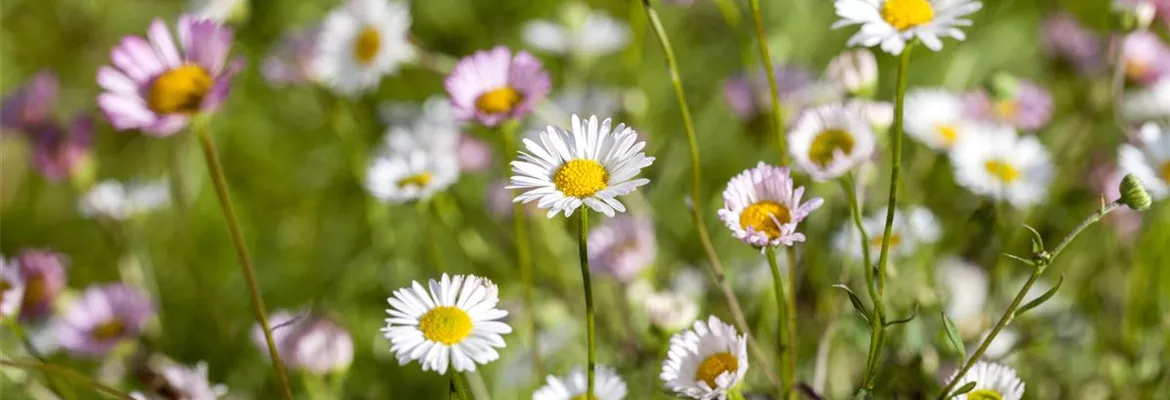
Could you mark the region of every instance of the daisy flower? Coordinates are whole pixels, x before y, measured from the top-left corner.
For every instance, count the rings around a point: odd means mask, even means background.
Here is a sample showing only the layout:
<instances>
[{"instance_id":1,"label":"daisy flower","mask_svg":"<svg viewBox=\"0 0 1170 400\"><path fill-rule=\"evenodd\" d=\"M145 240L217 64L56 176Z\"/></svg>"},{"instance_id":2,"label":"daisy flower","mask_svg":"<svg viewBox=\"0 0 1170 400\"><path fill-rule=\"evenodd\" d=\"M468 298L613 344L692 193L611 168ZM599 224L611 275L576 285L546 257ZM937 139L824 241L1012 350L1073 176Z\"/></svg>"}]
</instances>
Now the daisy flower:
<instances>
[{"instance_id":1,"label":"daisy flower","mask_svg":"<svg viewBox=\"0 0 1170 400\"><path fill-rule=\"evenodd\" d=\"M58 182L85 172L93 145L93 124L90 116L80 115L73 119L68 127L62 126L55 122L48 122L31 129L31 133L33 152L33 165L47 181Z\"/></svg>"},{"instance_id":2,"label":"daisy flower","mask_svg":"<svg viewBox=\"0 0 1170 400\"><path fill-rule=\"evenodd\" d=\"M161 389L157 396L138 393L132 394L135 399L145 400L184 399L191 400L216 400L222 398L228 394L228 389L224 384L211 384L208 374L208 366L206 362L201 361L192 367L181 365L168 365L161 368L160 374L165 384L165 388Z\"/></svg>"},{"instance_id":3,"label":"daisy flower","mask_svg":"<svg viewBox=\"0 0 1170 400\"><path fill-rule=\"evenodd\" d=\"M348 0L344 5L332 11L322 23L316 46L317 54L312 68L322 82L339 94L352 97L377 88L383 76L396 74L402 64L414 60L416 53L408 38L411 24L411 17L408 3L391 0Z\"/></svg>"},{"instance_id":4,"label":"daisy flower","mask_svg":"<svg viewBox=\"0 0 1170 400\"><path fill-rule=\"evenodd\" d=\"M1004 126L980 126L960 139L951 150L950 155L955 171L955 179L957 183L976 194L1008 202L1017 207L1027 207L1042 201L1054 173L1049 153L1035 136L1019 137L1014 129Z\"/></svg>"},{"instance_id":5,"label":"daisy flower","mask_svg":"<svg viewBox=\"0 0 1170 400\"><path fill-rule=\"evenodd\" d=\"M612 218L616 212L625 212L625 206L615 197L628 194L649 182L646 178L632 179L644 168L652 164L654 157L647 157L642 150L646 143L638 141L636 132L622 123L612 130L610 118L600 122L595 115L584 121L573 114L571 131L552 126L540 134L539 143L527 138L523 140L527 152L521 151L519 159L511 163L514 174L507 189L518 189L522 191L513 201L525 203L538 200L537 207L549 209L548 219L562 212L567 217L583 205Z\"/></svg>"},{"instance_id":6,"label":"daisy flower","mask_svg":"<svg viewBox=\"0 0 1170 400\"><path fill-rule=\"evenodd\" d=\"M971 382L976 382L973 391L954 397L959 400L976 400L987 399L1020 400L1023 396L1025 385L1018 377L1013 369L1004 365L979 361L969 370L954 387L960 387Z\"/></svg>"},{"instance_id":7,"label":"daisy flower","mask_svg":"<svg viewBox=\"0 0 1170 400\"><path fill-rule=\"evenodd\" d=\"M49 316L52 312L57 299L66 286L67 277L65 269L69 262L64 255L53 250L22 250L15 259L15 263L24 284L24 294L20 302L20 317L22 321L33 321Z\"/></svg>"},{"instance_id":8,"label":"daisy flower","mask_svg":"<svg viewBox=\"0 0 1170 400\"><path fill-rule=\"evenodd\" d=\"M365 183L367 191L373 196L384 203L399 204L415 200L425 200L455 183L459 175L458 161L450 154L435 154L422 149L412 149L407 151L384 150L373 159L367 171Z\"/></svg>"},{"instance_id":9,"label":"daisy flower","mask_svg":"<svg viewBox=\"0 0 1170 400\"><path fill-rule=\"evenodd\" d=\"M591 58L606 55L620 50L626 46L630 38L630 31L624 22L615 19L603 12L589 9L576 3L569 3L564 6L564 14L568 16L564 24L546 20L536 20L526 23L523 28L523 39L532 47L550 53L562 55L571 55L583 58Z\"/></svg>"},{"instance_id":10,"label":"daisy flower","mask_svg":"<svg viewBox=\"0 0 1170 400\"><path fill-rule=\"evenodd\" d=\"M1123 116L1131 121L1170 120L1170 75L1147 87L1128 90L1123 93L1121 108Z\"/></svg>"},{"instance_id":11,"label":"daisy flower","mask_svg":"<svg viewBox=\"0 0 1170 400\"><path fill-rule=\"evenodd\" d=\"M971 124L964 113L964 103L958 95L941 89L912 89L906 95L905 106L908 111L905 115L904 129L911 137L932 149L943 151L949 150L964 135Z\"/></svg>"},{"instance_id":12,"label":"daisy flower","mask_svg":"<svg viewBox=\"0 0 1170 400\"><path fill-rule=\"evenodd\" d=\"M621 216L607 220L601 225L591 231L587 237L590 265L593 272L606 274L623 283L627 283L646 267L652 265L657 255L656 239L651 221L643 218L630 216Z\"/></svg>"},{"instance_id":13,"label":"daisy flower","mask_svg":"<svg viewBox=\"0 0 1170 400\"><path fill-rule=\"evenodd\" d=\"M295 314L286 310L279 310L268 314L274 341L284 363L291 368L305 371L317 375L324 375L332 372L344 370L351 364L353 357L353 345L352 338L347 330L326 317L303 311ZM269 356L267 344L262 327L257 323L252 326L250 337L253 343L264 356Z\"/></svg>"},{"instance_id":14,"label":"daisy flower","mask_svg":"<svg viewBox=\"0 0 1170 400\"><path fill-rule=\"evenodd\" d=\"M1146 85L1154 83L1170 74L1170 47L1163 43L1156 33L1145 31L1131 33L1126 36L1122 44L1123 66L1126 76L1130 81L1140 84Z\"/></svg>"},{"instance_id":15,"label":"daisy flower","mask_svg":"<svg viewBox=\"0 0 1170 400\"><path fill-rule=\"evenodd\" d=\"M972 117L986 122L1010 125L1022 131L1035 131L1047 125L1051 119L1053 111L1053 100L1048 90L1028 80L1020 80L1003 74L1005 81L1009 82L1010 87L1002 93L995 95L983 90L979 90L965 95L963 101L966 114Z\"/></svg>"},{"instance_id":16,"label":"daisy flower","mask_svg":"<svg viewBox=\"0 0 1170 400\"><path fill-rule=\"evenodd\" d=\"M80 198L78 207L82 215L91 218L103 218L121 221L126 220L136 215L147 213L167 206L171 202L169 183L165 180L145 182L137 182L126 184L116 181L104 181L97 184Z\"/></svg>"},{"instance_id":17,"label":"daisy flower","mask_svg":"<svg viewBox=\"0 0 1170 400\"><path fill-rule=\"evenodd\" d=\"M894 55L900 54L908 42L916 38L934 52L942 48L941 38L950 37L959 40L965 40L965 34L958 28L969 26L973 23L964 17L981 9L982 5L979 1L965 0L835 0L836 13L842 19L832 25L833 29L854 25L861 25L861 29L848 40L848 46L860 45L866 47L880 46L882 50Z\"/></svg>"},{"instance_id":18,"label":"daisy flower","mask_svg":"<svg viewBox=\"0 0 1170 400\"><path fill-rule=\"evenodd\" d=\"M216 22L183 15L176 24L181 47L177 47L168 28L161 19L155 19L148 29L147 40L139 36L127 36L111 52L112 66L103 66L97 72L97 82L105 91L97 97L98 106L117 130L139 129L151 135L164 136L173 134L187 126L195 114L211 112L217 109L227 97L233 77L242 66L241 59L227 65L226 61L233 39L233 30Z\"/></svg>"},{"instance_id":19,"label":"daisy flower","mask_svg":"<svg viewBox=\"0 0 1170 400\"><path fill-rule=\"evenodd\" d=\"M787 168L773 166L760 162L755 168L747 170L732 178L723 193L724 205L717 213L734 236L750 245L758 247L786 245L790 246L805 239L804 235L796 232L797 225L814 210L823 204L822 198L813 198L802 204L803 187L794 187L794 183Z\"/></svg>"},{"instance_id":20,"label":"daisy flower","mask_svg":"<svg viewBox=\"0 0 1170 400\"><path fill-rule=\"evenodd\" d=\"M138 289L121 283L88 287L80 297L65 310L55 329L57 340L62 347L74 353L87 356L103 356L123 341L136 337L145 329L146 325L155 314L155 308L148 296Z\"/></svg>"},{"instance_id":21,"label":"daisy flower","mask_svg":"<svg viewBox=\"0 0 1170 400\"><path fill-rule=\"evenodd\" d=\"M1119 163L1122 170L1137 177L1154 199L1164 199L1170 196L1170 129L1160 127L1154 123L1147 123L1141 127L1138 145L1123 144L1119 151Z\"/></svg>"},{"instance_id":22,"label":"daisy flower","mask_svg":"<svg viewBox=\"0 0 1170 400\"><path fill-rule=\"evenodd\" d=\"M907 211L895 210L894 220L889 241L891 254L901 257L913 255L920 246L933 244L940 238L941 228L938 220L929 210L923 207L914 207ZM864 218L862 223L868 235L871 254L875 255L879 253L882 245L886 214L884 207L879 213ZM848 223L836 237L833 244L840 251L847 252L857 259L863 258L863 252L860 246L860 235L853 223Z\"/></svg>"},{"instance_id":23,"label":"daisy flower","mask_svg":"<svg viewBox=\"0 0 1170 400\"><path fill-rule=\"evenodd\" d=\"M397 354L398 361L403 365L413 360L418 360L424 371L432 370L444 375L450 365L458 372L475 371L477 364L486 364L499 358L498 348L506 347L501 335L511 333L513 328L501 321L508 313L497 308L499 300L497 286L487 279L472 275L443 275L440 281L429 280L429 291L416 281L408 288L397 289L388 301L390 305L383 334L392 343L391 350Z\"/></svg>"},{"instance_id":24,"label":"daisy flower","mask_svg":"<svg viewBox=\"0 0 1170 400\"><path fill-rule=\"evenodd\" d=\"M49 121L60 90L58 78L54 72L45 70L36 73L28 82L5 97L0 108L0 127L6 130L26 130Z\"/></svg>"},{"instance_id":25,"label":"daisy flower","mask_svg":"<svg viewBox=\"0 0 1170 400\"><path fill-rule=\"evenodd\" d=\"M455 109L455 116L461 120L476 120L486 126L493 127L508 119L518 119L530 113L538 102L544 98L550 89L551 82L540 61L524 50L514 54L508 48L501 46L488 51L481 51L460 60L445 81L445 86Z\"/></svg>"},{"instance_id":26,"label":"daisy flower","mask_svg":"<svg viewBox=\"0 0 1170 400\"><path fill-rule=\"evenodd\" d=\"M659 377L665 384L666 388L678 395L700 400L725 399L728 391L735 387L744 377L749 365L746 347L746 336L738 334L735 328L712 316L708 320L695 322L692 329L675 334L671 339L667 356Z\"/></svg>"},{"instance_id":27,"label":"daisy flower","mask_svg":"<svg viewBox=\"0 0 1170 400\"><path fill-rule=\"evenodd\" d=\"M862 49L844 51L831 61L826 70L826 76L843 91L857 96L866 97L871 96L876 88L878 76L878 66L876 58L870 50Z\"/></svg>"},{"instance_id":28,"label":"daisy flower","mask_svg":"<svg viewBox=\"0 0 1170 400\"><path fill-rule=\"evenodd\" d=\"M809 109L803 112L788 134L790 152L797 165L817 181L823 181L838 178L869 159L875 150L875 139L867 111L861 103L854 102L847 104L831 104Z\"/></svg>"},{"instance_id":29,"label":"daisy flower","mask_svg":"<svg viewBox=\"0 0 1170 400\"><path fill-rule=\"evenodd\" d=\"M533 395L532 400L574 400L584 397L587 391L587 378L586 371L580 367L576 367L566 377L562 378L552 375L546 378L547 384L538 389ZM607 366L595 365L594 400L624 400L627 394L627 387L625 383L615 370Z\"/></svg>"},{"instance_id":30,"label":"daisy flower","mask_svg":"<svg viewBox=\"0 0 1170 400\"><path fill-rule=\"evenodd\" d=\"M8 318L14 316L19 311L24 295L25 288L24 284L24 280L20 273L19 266L14 262L9 262L0 254L0 319Z\"/></svg>"}]
</instances>

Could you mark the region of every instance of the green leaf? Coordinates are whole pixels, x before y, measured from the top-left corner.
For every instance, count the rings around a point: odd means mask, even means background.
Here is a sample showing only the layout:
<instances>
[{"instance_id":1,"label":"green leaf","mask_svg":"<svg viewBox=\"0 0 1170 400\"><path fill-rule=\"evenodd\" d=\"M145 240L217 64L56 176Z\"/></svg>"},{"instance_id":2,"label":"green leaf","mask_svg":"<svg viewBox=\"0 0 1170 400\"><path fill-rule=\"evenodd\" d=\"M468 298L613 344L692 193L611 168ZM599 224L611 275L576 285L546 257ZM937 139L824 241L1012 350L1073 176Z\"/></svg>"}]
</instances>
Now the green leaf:
<instances>
[{"instance_id":1,"label":"green leaf","mask_svg":"<svg viewBox=\"0 0 1170 400\"><path fill-rule=\"evenodd\" d=\"M950 344L960 355L960 364L966 361L966 357L965 348L961 339L958 333L958 330L953 322L943 312L940 313L943 323L946 335Z\"/></svg>"},{"instance_id":2,"label":"green leaf","mask_svg":"<svg viewBox=\"0 0 1170 400\"><path fill-rule=\"evenodd\" d=\"M1063 272L1057 283L1049 290L1039 297L1020 307L1014 314L1013 318L1021 315L1025 312L1039 306L1054 296L1057 291L1063 282L1064 278Z\"/></svg>"},{"instance_id":3,"label":"green leaf","mask_svg":"<svg viewBox=\"0 0 1170 400\"><path fill-rule=\"evenodd\" d=\"M1033 235L1032 245L1032 253L1038 253L1045 250L1043 239L1036 229L1035 229L1030 226L1025 224L1024 227L1030 231Z\"/></svg>"},{"instance_id":4,"label":"green leaf","mask_svg":"<svg viewBox=\"0 0 1170 400\"><path fill-rule=\"evenodd\" d=\"M978 382L971 381L955 390L949 397L952 398L956 397L960 395L965 394L973 390Z\"/></svg>"},{"instance_id":5,"label":"green leaf","mask_svg":"<svg viewBox=\"0 0 1170 400\"><path fill-rule=\"evenodd\" d=\"M849 296L853 306L861 315L864 320L868 323L870 320L871 316L858 296L853 292L844 284L836 284L832 286L846 291Z\"/></svg>"},{"instance_id":6,"label":"green leaf","mask_svg":"<svg viewBox=\"0 0 1170 400\"><path fill-rule=\"evenodd\" d=\"M906 318L888 322L884 325L887 327L895 325L902 324L909 322L915 318L917 314L918 310L918 304L915 305L910 316Z\"/></svg>"},{"instance_id":7,"label":"green leaf","mask_svg":"<svg viewBox=\"0 0 1170 400\"><path fill-rule=\"evenodd\" d=\"M1023 258L1010 254L1005 253L1004 256L1021 262L1030 266L1035 266L1035 264L1032 260Z\"/></svg>"}]
</instances>

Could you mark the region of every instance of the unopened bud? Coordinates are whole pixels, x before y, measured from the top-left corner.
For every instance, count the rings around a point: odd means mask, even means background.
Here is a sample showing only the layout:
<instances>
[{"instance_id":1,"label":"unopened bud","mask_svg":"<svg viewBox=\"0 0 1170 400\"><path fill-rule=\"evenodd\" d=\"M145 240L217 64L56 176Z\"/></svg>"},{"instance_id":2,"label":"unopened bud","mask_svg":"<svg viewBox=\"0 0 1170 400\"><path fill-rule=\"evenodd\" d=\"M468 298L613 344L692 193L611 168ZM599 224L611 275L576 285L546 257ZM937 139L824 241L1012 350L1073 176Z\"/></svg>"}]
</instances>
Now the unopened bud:
<instances>
[{"instance_id":1,"label":"unopened bud","mask_svg":"<svg viewBox=\"0 0 1170 400\"><path fill-rule=\"evenodd\" d=\"M1143 186L1138 178L1129 173L1122 180L1119 189L1121 196L1121 202L1132 209L1140 211L1147 209L1151 206L1152 201L1150 195Z\"/></svg>"},{"instance_id":2,"label":"unopened bud","mask_svg":"<svg viewBox=\"0 0 1170 400\"><path fill-rule=\"evenodd\" d=\"M872 96L875 92L878 75L878 66L874 55L866 49L858 49L844 52L831 61L827 70L827 75L832 82L854 96L867 98Z\"/></svg>"}]
</instances>

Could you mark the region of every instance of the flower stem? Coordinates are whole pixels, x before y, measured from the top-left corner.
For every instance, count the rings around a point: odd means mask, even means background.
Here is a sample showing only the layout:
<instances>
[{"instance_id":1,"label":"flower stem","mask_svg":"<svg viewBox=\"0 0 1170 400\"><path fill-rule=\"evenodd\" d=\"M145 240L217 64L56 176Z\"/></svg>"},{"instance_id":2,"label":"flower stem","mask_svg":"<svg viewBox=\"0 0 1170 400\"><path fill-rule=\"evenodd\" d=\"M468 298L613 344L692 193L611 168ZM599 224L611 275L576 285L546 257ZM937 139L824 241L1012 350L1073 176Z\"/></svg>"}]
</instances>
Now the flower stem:
<instances>
[{"instance_id":1,"label":"flower stem","mask_svg":"<svg viewBox=\"0 0 1170 400\"><path fill-rule=\"evenodd\" d=\"M788 164L787 142L784 132L783 118L779 96L778 86L768 46L767 35L760 6L760 0L750 0L750 5L752 12L760 55L764 66L770 90L772 126L776 137L781 166Z\"/></svg>"},{"instance_id":2,"label":"flower stem","mask_svg":"<svg viewBox=\"0 0 1170 400\"><path fill-rule=\"evenodd\" d=\"M265 312L265 307L258 288L253 267L236 217L231 202L230 195L220 162L205 119L199 118L196 123L199 138L211 178L235 248L241 268L246 280L255 315L263 331L275 374L285 399L292 400L293 397L284 365L280 358Z\"/></svg>"},{"instance_id":3,"label":"flower stem","mask_svg":"<svg viewBox=\"0 0 1170 400\"><path fill-rule=\"evenodd\" d=\"M132 396L126 393L108 386L89 378L82 374L66 367L46 363L38 361L6 360L0 360L0 366L11 367L25 369L36 369L48 374L56 375L65 378L82 383L93 388L94 390L120 399L129 400L133 400Z\"/></svg>"},{"instance_id":4,"label":"flower stem","mask_svg":"<svg viewBox=\"0 0 1170 400\"><path fill-rule=\"evenodd\" d=\"M875 316L880 312L884 317L884 305L881 298L878 294L874 282L874 270L871 260L869 238L862 222L862 217L853 177L849 174L839 181L848 200L853 221L860 234L860 245L862 250L863 262L867 291L874 304L874 311L875 317L871 319L870 324L871 336L864 377L864 381L870 381L869 377L873 374L879 351L879 346L881 331L880 318Z\"/></svg>"},{"instance_id":5,"label":"flower stem","mask_svg":"<svg viewBox=\"0 0 1170 400\"><path fill-rule=\"evenodd\" d=\"M525 288L523 300L531 333L531 361L535 377L539 377L544 375L539 345L539 329L537 321L535 306L535 292L534 275L529 246L527 212L524 204L514 202L512 206L513 232L521 281ZM507 123L501 127L503 139L503 159L506 171L508 162L517 155L516 143L516 134L519 124ZM515 198L520 192L513 189L511 197Z\"/></svg>"},{"instance_id":6,"label":"flower stem","mask_svg":"<svg viewBox=\"0 0 1170 400\"><path fill-rule=\"evenodd\" d=\"M797 363L799 347L797 339L797 315L796 302L797 290L796 286L797 278L797 263L796 250L794 246L786 246L786 252L788 267L788 286L787 291L789 299L787 303L788 308L786 316L788 321L787 326L787 331L789 347L788 358L788 370L789 374L787 378L790 383L790 389L787 396L791 400L796 400L798 391L797 368Z\"/></svg>"},{"instance_id":7,"label":"flower stem","mask_svg":"<svg viewBox=\"0 0 1170 400\"><path fill-rule=\"evenodd\" d=\"M587 349L588 353L587 360L587 399L594 399L595 359L594 308L587 243L588 225L588 209L580 209L579 214L579 233L578 237L579 247L579 255L586 305Z\"/></svg>"},{"instance_id":8,"label":"flower stem","mask_svg":"<svg viewBox=\"0 0 1170 400\"><path fill-rule=\"evenodd\" d=\"M471 394L465 377L459 372L453 370L448 372L451 374L450 385L450 399L469 400L474 400L474 398Z\"/></svg>"},{"instance_id":9,"label":"flower stem","mask_svg":"<svg viewBox=\"0 0 1170 400\"><path fill-rule=\"evenodd\" d=\"M703 222L702 214L703 206L701 187L701 166L695 130L672 46L657 14L650 4L650 0L642 0L643 7L666 58L668 71L674 88L688 141L692 168L692 177L690 199L690 212L692 220L709 263L710 269L728 304L729 309L740 331L747 335L750 348L774 388L779 389L781 385L780 380L773 370L768 359L763 351L755 341L751 339L752 335L743 312L729 282Z\"/></svg>"},{"instance_id":10,"label":"flower stem","mask_svg":"<svg viewBox=\"0 0 1170 400\"><path fill-rule=\"evenodd\" d=\"M1031 275L1016 295L996 324L977 348L944 388L937 398L939 400L944 400L954 387L974 364L979 360L1001 330L1013 320L1016 312L1027 293L1042 274L1064 248L1086 228L1117 208L1122 205L1118 200L1099 209L1084 220L1068 234L1062 240L1046 257L1034 257L1035 266Z\"/></svg>"},{"instance_id":11,"label":"flower stem","mask_svg":"<svg viewBox=\"0 0 1170 400\"><path fill-rule=\"evenodd\" d=\"M782 276L778 266L774 247L765 247L765 252L773 277L773 284L777 305L778 318L777 345L779 355L781 374L784 378L781 389L780 398L789 398L792 394L795 386L793 369L794 365L785 361L791 359L789 355L794 349L789 341L792 328L791 321L788 317L789 303L784 287Z\"/></svg>"}]
</instances>

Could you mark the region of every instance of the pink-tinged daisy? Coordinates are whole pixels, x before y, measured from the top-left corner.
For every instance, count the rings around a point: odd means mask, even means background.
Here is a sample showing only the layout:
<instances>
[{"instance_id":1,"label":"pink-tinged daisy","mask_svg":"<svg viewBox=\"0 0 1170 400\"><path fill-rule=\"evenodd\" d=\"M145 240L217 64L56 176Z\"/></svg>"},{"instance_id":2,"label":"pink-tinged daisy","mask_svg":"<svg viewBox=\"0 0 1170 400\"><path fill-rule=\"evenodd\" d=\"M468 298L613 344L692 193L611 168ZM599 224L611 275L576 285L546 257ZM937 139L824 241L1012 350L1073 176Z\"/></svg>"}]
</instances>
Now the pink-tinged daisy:
<instances>
[{"instance_id":1,"label":"pink-tinged daisy","mask_svg":"<svg viewBox=\"0 0 1170 400\"><path fill-rule=\"evenodd\" d=\"M50 71L41 71L36 74L23 86L6 96L0 109L0 126L5 130L27 130L47 122L50 118L52 110L56 102L59 91L59 83L56 74Z\"/></svg>"},{"instance_id":2,"label":"pink-tinged daisy","mask_svg":"<svg viewBox=\"0 0 1170 400\"><path fill-rule=\"evenodd\" d=\"M1132 82L1144 85L1152 84L1167 76L1170 72L1170 47L1163 43L1157 34L1147 31L1138 31L1125 36L1122 47L1123 61L1123 67L1127 78Z\"/></svg>"},{"instance_id":3,"label":"pink-tinged daisy","mask_svg":"<svg viewBox=\"0 0 1170 400\"><path fill-rule=\"evenodd\" d=\"M24 280L20 273L19 266L13 262L10 262L0 255L0 319L5 319L14 316L19 311L25 289Z\"/></svg>"},{"instance_id":4,"label":"pink-tinged daisy","mask_svg":"<svg viewBox=\"0 0 1170 400\"><path fill-rule=\"evenodd\" d=\"M1062 61L1070 66L1081 75L1092 76L1098 75L1105 71L1105 64L1103 54L1103 39L1090 30L1081 25L1074 15L1063 13L1045 19L1040 33L1041 44L1046 54Z\"/></svg>"},{"instance_id":5,"label":"pink-tinged daisy","mask_svg":"<svg viewBox=\"0 0 1170 400\"><path fill-rule=\"evenodd\" d=\"M461 59L444 83L455 110L455 117L461 120L476 120L486 126L493 127L508 119L519 119L531 112L537 103L545 97L551 86L549 75L544 70L541 62L529 53L522 51L513 54L508 48L501 46L488 51L481 51Z\"/></svg>"},{"instance_id":6,"label":"pink-tinged daisy","mask_svg":"<svg viewBox=\"0 0 1170 400\"><path fill-rule=\"evenodd\" d=\"M118 283L90 287L72 304L66 309L54 329L58 343L65 349L73 353L88 356L103 356L123 341L137 336L145 329L146 325L155 314L155 307L145 292L133 287Z\"/></svg>"},{"instance_id":7,"label":"pink-tinged daisy","mask_svg":"<svg viewBox=\"0 0 1170 400\"><path fill-rule=\"evenodd\" d=\"M720 217L731 231L733 236L752 246L760 247L785 245L790 246L805 239L804 235L796 232L797 225L813 211L823 204L822 198L813 198L801 204L804 187L795 187L788 168L773 166L760 162L756 167L743 172L730 180L723 194L724 207L718 211Z\"/></svg>"},{"instance_id":8,"label":"pink-tinged daisy","mask_svg":"<svg viewBox=\"0 0 1170 400\"><path fill-rule=\"evenodd\" d=\"M950 37L959 40L965 40L965 34L958 28L971 26L972 22L964 17L981 9L982 3L978 1L966 0L835 0L836 13L841 19L832 25L833 29L854 25L861 25L859 32L853 35L848 41L849 46L861 45L867 47L880 46L883 51L895 55L900 54L908 42L916 38L932 51L939 51L942 47L941 38Z\"/></svg>"},{"instance_id":9,"label":"pink-tinged daisy","mask_svg":"<svg viewBox=\"0 0 1170 400\"><path fill-rule=\"evenodd\" d=\"M161 19L153 20L147 34L148 40L136 35L127 36L111 52L112 66L102 66L97 73L98 84L106 91L97 98L99 107L117 130L139 129L151 135L164 136L173 134L187 126L195 114L214 111L222 104L230 90L232 78L243 64L239 59L228 64L227 58L233 39L232 29L210 20L200 20L190 16L183 16L178 20L177 29L180 48L176 46L168 27Z\"/></svg>"},{"instance_id":10,"label":"pink-tinged daisy","mask_svg":"<svg viewBox=\"0 0 1170 400\"><path fill-rule=\"evenodd\" d=\"M645 268L653 264L657 254L656 239L651 221L643 218L628 216L620 216L609 220L590 232L587 239L588 245L590 265L593 272L608 275L620 282L627 283L634 278Z\"/></svg>"},{"instance_id":11,"label":"pink-tinged daisy","mask_svg":"<svg viewBox=\"0 0 1170 400\"><path fill-rule=\"evenodd\" d=\"M51 313L56 300L66 285L67 277L65 271L67 260L63 254L46 250L25 250L17 255L16 261L25 285L24 295L21 304L20 318L24 321L34 321L46 317Z\"/></svg>"},{"instance_id":12,"label":"pink-tinged daisy","mask_svg":"<svg viewBox=\"0 0 1170 400\"><path fill-rule=\"evenodd\" d=\"M353 345L352 338L346 329L324 316L305 312L295 315L285 310L280 310L269 315L273 336L284 363L291 368L305 371L313 374L322 375L346 369L353 360ZM251 340L264 355L268 357L268 348L260 326L254 323L251 333Z\"/></svg>"},{"instance_id":13,"label":"pink-tinged daisy","mask_svg":"<svg viewBox=\"0 0 1170 400\"><path fill-rule=\"evenodd\" d=\"M982 90L976 91L968 94L963 98L965 113L972 118L988 122L1009 125L1023 131L1035 131L1044 127L1050 122L1053 110L1053 100L1048 90L1030 81L1006 77L1012 81L1011 87L1000 93L994 95Z\"/></svg>"},{"instance_id":14,"label":"pink-tinged daisy","mask_svg":"<svg viewBox=\"0 0 1170 400\"><path fill-rule=\"evenodd\" d=\"M92 134L93 130L92 119L83 115L75 117L69 127L64 127L54 122L42 124L34 128L30 135L33 142L33 164L45 179L51 182L58 182L70 177L89 161L92 145Z\"/></svg>"}]
</instances>

